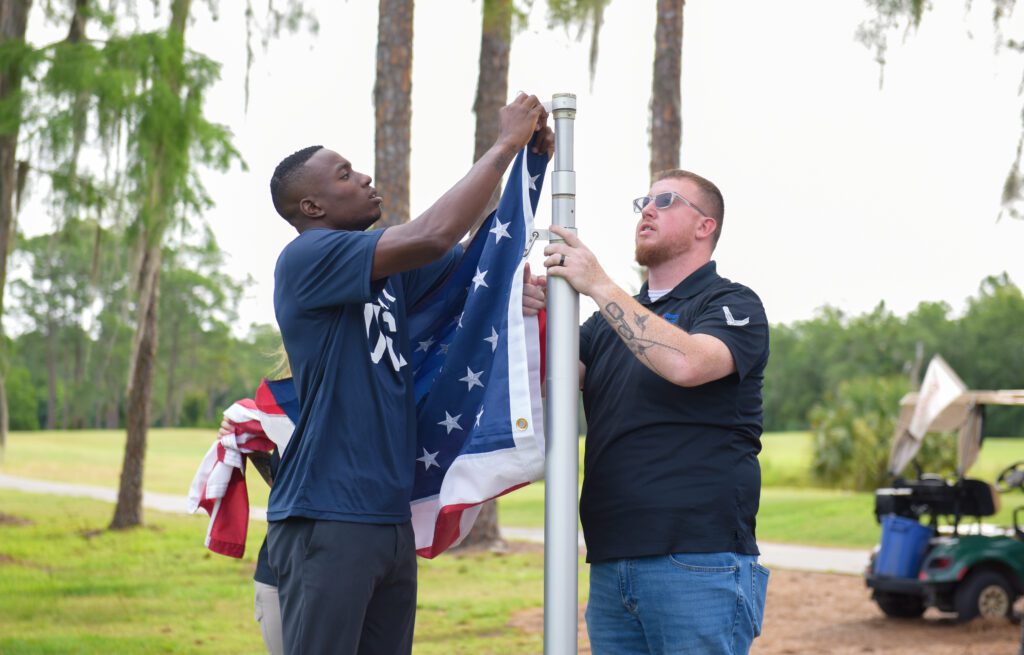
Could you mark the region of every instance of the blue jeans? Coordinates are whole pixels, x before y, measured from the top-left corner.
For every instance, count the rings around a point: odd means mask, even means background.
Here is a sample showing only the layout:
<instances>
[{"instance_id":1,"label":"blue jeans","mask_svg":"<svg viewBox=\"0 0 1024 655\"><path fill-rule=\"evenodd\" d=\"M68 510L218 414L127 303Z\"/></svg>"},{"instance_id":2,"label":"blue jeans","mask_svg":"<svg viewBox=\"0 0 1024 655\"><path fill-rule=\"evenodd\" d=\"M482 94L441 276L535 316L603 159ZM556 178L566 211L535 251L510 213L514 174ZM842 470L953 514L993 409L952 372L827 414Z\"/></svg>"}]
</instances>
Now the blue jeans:
<instances>
[{"instance_id":1,"label":"blue jeans","mask_svg":"<svg viewBox=\"0 0 1024 655\"><path fill-rule=\"evenodd\" d=\"M590 590L585 619L593 655L671 654L745 655L761 629L769 571L757 563L756 556L727 553L685 553L662 556L616 560L592 564L590 571Z\"/></svg>"}]
</instances>

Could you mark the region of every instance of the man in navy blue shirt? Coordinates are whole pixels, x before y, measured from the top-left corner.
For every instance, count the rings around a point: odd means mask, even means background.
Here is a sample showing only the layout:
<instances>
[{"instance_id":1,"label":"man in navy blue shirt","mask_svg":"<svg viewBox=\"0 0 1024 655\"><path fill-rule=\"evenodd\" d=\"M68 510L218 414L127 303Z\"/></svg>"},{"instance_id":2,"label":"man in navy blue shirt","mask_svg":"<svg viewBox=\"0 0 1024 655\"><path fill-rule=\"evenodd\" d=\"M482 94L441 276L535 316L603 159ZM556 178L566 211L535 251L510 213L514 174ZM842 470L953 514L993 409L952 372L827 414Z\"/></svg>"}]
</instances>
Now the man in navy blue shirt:
<instances>
[{"instance_id":1,"label":"man in navy blue shirt","mask_svg":"<svg viewBox=\"0 0 1024 655\"><path fill-rule=\"evenodd\" d=\"M759 502L763 371L768 358L768 325L762 302L752 290L719 276L711 256L721 232L725 208L721 193L713 183L688 171L673 170L658 175L648 195L634 200L634 210L641 215L635 233L636 262L648 268L648 280L635 298L613 283L592 254L573 233L553 225L552 230L566 241L546 247L548 273L567 279L576 290L593 298L601 310L583 324L580 334L580 379L588 425L580 513L591 570L586 621L594 655L691 653L722 654L746 653L761 627L768 572L756 562L755 518Z\"/></svg>"},{"instance_id":2,"label":"man in navy blue shirt","mask_svg":"<svg viewBox=\"0 0 1024 655\"><path fill-rule=\"evenodd\" d=\"M446 274L462 250L456 245L477 219L515 154L533 138L535 149L553 150L553 134L545 125L546 114L536 97L521 94L501 111L499 138L468 174L414 221L382 230L365 231L379 218L382 199L366 174L359 173L339 154L316 145L294 153L279 164L270 183L275 208L300 234L280 253L275 272L274 308L294 378L301 412L292 437L283 453L269 500L268 561L278 581L285 647L288 653L411 653L416 597L416 560L409 505L416 459L415 413L406 311Z\"/></svg>"}]
</instances>

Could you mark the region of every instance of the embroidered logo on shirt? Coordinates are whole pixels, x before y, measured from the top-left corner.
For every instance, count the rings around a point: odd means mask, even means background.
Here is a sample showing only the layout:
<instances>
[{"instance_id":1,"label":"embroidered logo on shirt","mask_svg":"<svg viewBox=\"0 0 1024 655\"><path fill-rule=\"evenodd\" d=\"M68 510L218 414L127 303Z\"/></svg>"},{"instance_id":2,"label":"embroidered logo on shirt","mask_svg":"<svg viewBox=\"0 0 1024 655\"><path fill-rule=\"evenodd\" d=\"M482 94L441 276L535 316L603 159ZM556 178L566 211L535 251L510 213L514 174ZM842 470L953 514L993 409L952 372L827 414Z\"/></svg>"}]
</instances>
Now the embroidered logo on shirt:
<instances>
[{"instance_id":1,"label":"embroidered logo on shirt","mask_svg":"<svg viewBox=\"0 0 1024 655\"><path fill-rule=\"evenodd\" d=\"M749 317L739 320L735 319L732 314L728 306L723 306L723 309L727 325L732 326L746 326L749 322Z\"/></svg>"},{"instance_id":2,"label":"embroidered logo on shirt","mask_svg":"<svg viewBox=\"0 0 1024 655\"><path fill-rule=\"evenodd\" d=\"M674 324L678 324L679 314L667 313L662 316L665 320Z\"/></svg>"},{"instance_id":3,"label":"embroidered logo on shirt","mask_svg":"<svg viewBox=\"0 0 1024 655\"><path fill-rule=\"evenodd\" d=\"M395 318L389 309L396 300L385 287L375 303L365 303L364 308L364 319L367 333L368 343L373 343L371 334L377 332L377 342L371 346L370 353L371 359L374 364L378 364L386 352L389 356L389 360L392 367L396 372L408 363L400 353L396 352L391 334L397 336L397 326Z\"/></svg>"}]
</instances>

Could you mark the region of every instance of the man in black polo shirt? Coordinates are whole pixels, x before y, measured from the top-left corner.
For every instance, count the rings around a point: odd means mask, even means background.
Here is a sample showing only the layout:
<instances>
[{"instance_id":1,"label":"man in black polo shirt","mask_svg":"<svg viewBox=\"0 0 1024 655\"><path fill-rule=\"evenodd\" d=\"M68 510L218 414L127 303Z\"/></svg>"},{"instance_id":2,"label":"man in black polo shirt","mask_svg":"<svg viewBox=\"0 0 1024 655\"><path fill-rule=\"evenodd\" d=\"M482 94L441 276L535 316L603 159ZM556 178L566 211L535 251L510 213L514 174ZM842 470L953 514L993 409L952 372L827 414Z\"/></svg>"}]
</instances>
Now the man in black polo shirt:
<instances>
[{"instance_id":1,"label":"man in black polo shirt","mask_svg":"<svg viewBox=\"0 0 1024 655\"><path fill-rule=\"evenodd\" d=\"M594 655L644 653L746 653L761 627L768 572L756 562L755 518L759 503L763 373L768 356L768 325L762 302L752 290L719 276L711 256L721 232L725 206L720 191L709 181L688 171L674 170L660 174L647 196L634 200L634 210L641 215L636 230L636 262L648 268L648 281L634 298L612 282L591 253L573 233L553 225L552 230L566 241L546 247L548 273L568 280L578 292L592 297L601 309L580 327L581 384L588 426L580 513L591 567L589 600L586 615L589 636Z\"/></svg>"}]
</instances>

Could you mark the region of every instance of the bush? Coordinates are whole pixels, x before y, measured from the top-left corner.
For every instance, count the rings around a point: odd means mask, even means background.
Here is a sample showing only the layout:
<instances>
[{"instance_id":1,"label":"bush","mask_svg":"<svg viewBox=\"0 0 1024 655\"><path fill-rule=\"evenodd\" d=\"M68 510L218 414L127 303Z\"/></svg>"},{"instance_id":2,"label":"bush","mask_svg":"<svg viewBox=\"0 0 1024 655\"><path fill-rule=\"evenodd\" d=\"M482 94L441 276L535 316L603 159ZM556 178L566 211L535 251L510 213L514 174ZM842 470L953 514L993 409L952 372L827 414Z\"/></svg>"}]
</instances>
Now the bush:
<instances>
[{"instance_id":1,"label":"bush","mask_svg":"<svg viewBox=\"0 0 1024 655\"><path fill-rule=\"evenodd\" d=\"M178 423L180 427L206 427L204 424L204 417L207 406L207 400L204 394L197 392L188 392L184 399Z\"/></svg>"},{"instance_id":2,"label":"bush","mask_svg":"<svg viewBox=\"0 0 1024 655\"><path fill-rule=\"evenodd\" d=\"M904 376L887 377L860 377L841 383L835 392L826 394L825 399L813 407L809 415L814 437L814 451L811 474L820 483L829 486L858 490L869 490L890 484L887 466L901 398L910 388ZM950 475L955 471L956 453L955 434L928 434L914 461L925 471Z\"/></svg>"},{"instance_id":3,"label":"bush","mask_svg":"<svg viewBox=\"0 0 1024 655\"><path fill-rule=\"evenodd\" d=\"M39 409L39 393L32 382L30 371L23 367L12 367L8 372L6 380L6 389L9 413L9 426L11 430L40 430Z\"/></svg>"}]
</instances>

